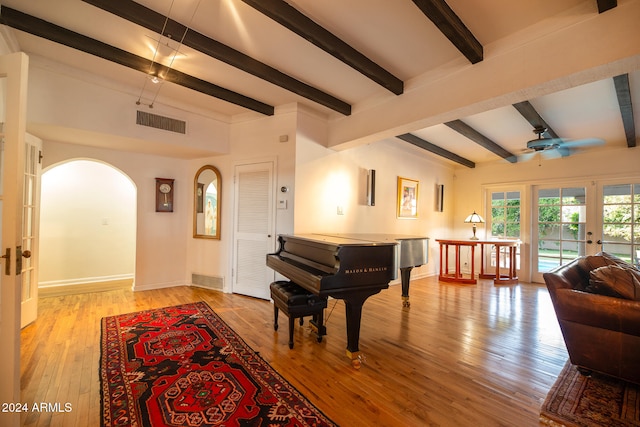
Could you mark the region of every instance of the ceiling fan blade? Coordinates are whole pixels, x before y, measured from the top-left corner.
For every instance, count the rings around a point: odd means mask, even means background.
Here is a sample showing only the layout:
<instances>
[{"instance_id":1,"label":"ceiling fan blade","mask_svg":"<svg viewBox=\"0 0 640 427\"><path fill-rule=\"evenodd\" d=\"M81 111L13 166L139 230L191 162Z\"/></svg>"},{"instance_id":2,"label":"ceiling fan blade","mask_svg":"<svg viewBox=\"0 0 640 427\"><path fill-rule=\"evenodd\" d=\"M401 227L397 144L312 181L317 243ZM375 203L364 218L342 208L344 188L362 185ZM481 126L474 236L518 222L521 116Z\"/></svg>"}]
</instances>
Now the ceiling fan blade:
<instances>
[{"instance_id":1,"label":"ceiling fan blade","mask_svg":"<svg viewBox=\"0 0 640 427\"><path fill-rule=\"evenodd\" d=\"M536 156L537 152L533 150L523 150L521 154L518 155L518 162L524 162L528 161L532 159Z\"/></svg>"},{"instance_id":2,"label":"ceiling fan blade","mask_svg":"<svg viewBox=\"0 0 640 427\"><path fill-rule=\"evenodd\" d=\"M574 147L580 147L593 146L602 145L606 142L602 139L598 138L584 138L586 139L571 140L565 141L561 143L561 146L569 148Z\"/></svg>"},{"instance_id":3,"label":"ceiling fan blade","mask_svg":"<svg viewBox=\"0 0 640 427\"><path fill-rule=\"evenodd\" d=\"M565 147L557 147L559 148L544 150L540 151L541 156L545 158L546 159L553 159L570 156L571 152L570 149Z\"/></svg>"}]
</instances>

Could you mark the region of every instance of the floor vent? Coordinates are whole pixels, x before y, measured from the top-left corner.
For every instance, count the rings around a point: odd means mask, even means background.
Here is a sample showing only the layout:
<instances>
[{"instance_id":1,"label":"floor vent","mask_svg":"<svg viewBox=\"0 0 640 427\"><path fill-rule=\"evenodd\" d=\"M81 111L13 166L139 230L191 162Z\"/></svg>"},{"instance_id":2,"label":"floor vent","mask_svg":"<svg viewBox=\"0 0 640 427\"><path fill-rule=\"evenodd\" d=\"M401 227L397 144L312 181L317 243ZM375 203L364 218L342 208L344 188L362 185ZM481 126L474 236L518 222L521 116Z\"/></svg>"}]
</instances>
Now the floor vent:
<instances>
[{"instance_id":1,"label":"floor vent","mask_svg":"<svg viewBox=\"0 0 640 427\"><path fill-rule=\"evenodd\" d=\"M179 120L138 110L137 113L136 124L169 131L182 134L186 134L186 121Z\"/></svg>"},{"instance_id":2,"label":"floor vent","mask_svg":"<svg viewBox=\"0 0 640 427\"><path fill-rule=\"evenodd\" d=\"M191 281L193 285L205 288L217 290L223 290L223 277L209 276L192 273L192 279Z\"/></svg>"}]
</instances>

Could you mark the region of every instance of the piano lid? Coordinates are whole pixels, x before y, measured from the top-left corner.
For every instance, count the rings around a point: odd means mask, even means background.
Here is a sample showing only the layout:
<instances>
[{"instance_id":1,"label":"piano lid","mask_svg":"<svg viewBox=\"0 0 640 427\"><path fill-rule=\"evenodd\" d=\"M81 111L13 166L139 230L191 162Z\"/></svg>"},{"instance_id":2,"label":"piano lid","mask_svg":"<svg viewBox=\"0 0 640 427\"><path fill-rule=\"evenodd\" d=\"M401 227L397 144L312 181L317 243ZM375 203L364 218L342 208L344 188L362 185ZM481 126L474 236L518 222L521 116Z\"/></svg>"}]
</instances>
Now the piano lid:
<instances>
[{"instance_id":1,"label":"piano lid","mask_svg":"<svg viewBox=\"0 0 640 427\"><path fill-rule=\"evenodd\" d=\"M346 234L330 234L331 237L349 239L355 241L380 242L377 244L397 242L397 264L398 268L417 267L428 263L428 244L429 238L425 236L376 233L348 233Z\"/></svg>"},{"instance_id":2,"label":"piano lid","mask_svg":"<svg viewBox=\"0 0 640 427\"><path fill-rule=\"evenodd\" d=\"M284 235L282 237L290 237L303 240L325 244L329 244L337 246L352 246L350 245L365 246L394 245L398 244L397 239L391 238L391 235L377 234L360 234L354 233L348 234L344 234L302 233L304 234Z\"/></svg>"},{"instance_id":3,"label":"piano lid","mask_svg":"<svg viewBox=\"0 0 640 427\"><path fill-rule=\"evenodd\" d=\"M313 236L328 236L330 237L347 239L355 241L373 242L382 243L391 243L395 241L414 240L424 240L429 238L425 236L410 235L379 233L320 233Z\"/></svg>"}]
</instances>

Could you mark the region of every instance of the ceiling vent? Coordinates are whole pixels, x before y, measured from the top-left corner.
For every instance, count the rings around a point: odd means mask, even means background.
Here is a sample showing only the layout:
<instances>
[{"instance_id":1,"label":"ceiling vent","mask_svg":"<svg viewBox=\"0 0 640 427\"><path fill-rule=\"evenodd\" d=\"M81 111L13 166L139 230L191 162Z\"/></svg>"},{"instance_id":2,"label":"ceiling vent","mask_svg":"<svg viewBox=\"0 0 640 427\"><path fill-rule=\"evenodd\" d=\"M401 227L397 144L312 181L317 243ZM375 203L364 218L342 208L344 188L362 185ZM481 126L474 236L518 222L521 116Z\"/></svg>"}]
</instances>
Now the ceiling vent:
<instances>
[{"instance_id":1,"label":"ceiling vent","mask_svg":"<svg viewBox=\"0 0 640 427\"><path fill-rule=\"evenodd\" d=\"M182 134L186 134L186 121L178 120L138 110L136 120L136 124L155 128Z\"/></svg>"}]
</instances>

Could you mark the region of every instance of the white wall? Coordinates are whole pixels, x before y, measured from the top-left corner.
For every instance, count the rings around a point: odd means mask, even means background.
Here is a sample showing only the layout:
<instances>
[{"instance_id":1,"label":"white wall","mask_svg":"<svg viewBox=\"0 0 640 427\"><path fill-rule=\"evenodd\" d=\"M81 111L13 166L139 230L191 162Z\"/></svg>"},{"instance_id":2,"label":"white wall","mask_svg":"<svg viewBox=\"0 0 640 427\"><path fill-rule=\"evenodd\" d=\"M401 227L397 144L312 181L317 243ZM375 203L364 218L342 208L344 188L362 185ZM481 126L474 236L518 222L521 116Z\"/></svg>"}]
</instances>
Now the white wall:
<instances>
[{"instance_id":1,"label":"white wall","mask_svg":"<svg viewBox=\"0 0 640 427\"><path fill-rule=\"evenodd\" d=\"M136 189L132 182L123 174L110 166L94 161L78 160L55 166L43 173L40 212L39 283L41 287L116 280L134 277L136 223Z\"/></svg>"},{"instance_id":2,"label":"white wall","mask_svg":"<svg viewBox=\"0 0 640 427\"><path fill-rule=\"evenodd\" d=\"M131 179L137 189L136 209L137 213L136 230L135 289L140 290L187 284L185 269L187 248L185 235L192 210L191 198L193 178L187 168L187 161L166 157L124 152L93 147L49 141L45 140L43 150L44 154L43 167L74 159L93 159L110 164L122 171ZM155 213L155 177L174 178L174 213Z\"/></svg>"},{"instance_id":3,"label":"white wall","mask_svg":"<svg viewBox=\"0 0 640 427\"><path fill-rule=\"evenodd\" d=\"M276 211L276 229L273 245L275 251L275 236L279 233L293 233L293 217L294 155L299 113L295 105L279 108L274 116L229 125L185 111L180 114L190 123L197 123L198 132L191 127L192 133L184 138L160 130L131 128L129 115L123 112L135 109L135 104L129 95L85 81L75 81L69 76L43 68L35 67L30 81L29 120L34 129L48 129L59 126L87 130L87 132L67 132L60 142L44 138L44 167L74 159L93 159L110 164L124 172L137 188L137 223L135 274L135 288L139 290L178 285L190 284L192 273L223 277L226 291L230 290L233 214L233 179L234 167L240 164L268 160L276 162L276 189L285 186L293 189L288 193L278 193L279 197L288 199L288 209ZM196 171L207 163L219 168L222 177L221 212L221 241L192 238L193 222L193 182ZM175 178L174 213L155 213L155 181L156 177ZM146 151L150 145L165 154L166 142L170 142L190 158L183 160L177 157L129 152L141 148ZM226 154L193 158L199 151L221 152ZM93 108L92 96L97 96L101 101ZM137 147L122 147L128 141L135 143ZM64 105L59 105L60 98L69 101ZM144 144L139 145L139 139L144 139Z\"/></svg>"},{"instance_id":4,"label":"white wall","mask_svg":"<svg viewBox=\"0 0 640 427\"><path fill-rule=\"evenodd\" d=\"M275 174L276 197L288 200L288 210L276 210L276 231L273 237L273 248L275 252L275 238L277 234L293 232L293 189L295 169L294 160L294 153L296 141L296 125L299 119L299 113L294 109L276 111L276 115L233 125L231 134L230 153L226 155L197 159L189 162L188 173L192 188L188 189L190 200L190 210L193 205L194 190L193 181L197 170L204 165L209 164L219 169L222 181L221 208L221 240L192 238L193 214L188 218L188 226L184 231L187 243L187 260L186 267L188 278L193 273L223 278L225 291L231 291L231 274L233 243L232 239L234 207L234 170L237 165L265 161L274 161L276 165ZM290 192L282 193L278 190L283 186L290 187ZM280 143L280 136L286 136L287 141Z\"/></svg>"},{"instance_id":5,"label":"white wall","mask_svg":"<svg viewBox=\"0 0 640 427\"><path fill-rule=\"evenodd\" d=\"M47 140L43 134L64 136L63 142L73 142L86 145L100 146L129 151L137 151L183 158L229 152L229 124L221 120L183 109L179 106L158 102L150 109L144 105L136 105L137 98L132 89L118 86L111 82L96 80L96 77L78 70L67 70L61 65L34 56L30 60L28 102L28 132ZM186 134L166 131L136 124L136 110L169 117L187 122Z\"/></svg>"},{"instance_id":6,"label":"white wall","mask_svg":"<svg viewBox=\"0 0 640 427\"><path fill-rule=\"evenodd\" d=\"M438 259L436 238L447 237L454 205L453 186L453 168L440 161L433 160L400 141L383 141L338 152L323 147L309 140L302 140L297 143L296 158L295 233L323 232L342 233L387 233L426 236L430 238L429 264L413 271L412 277L436 273ZM399 219L396 214L397 202L397 180L398 176L419 181L418 219ZM366 206L366 175L368 169L376 169L376 206ZM436 211L436 184L443 184L445 189L444 212ZM338 204L343 208L343 215L337 213Z\"/></svg>"}]
</instances>

